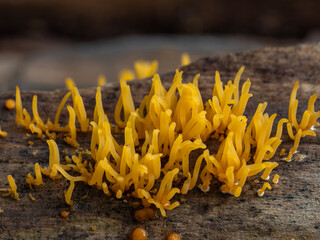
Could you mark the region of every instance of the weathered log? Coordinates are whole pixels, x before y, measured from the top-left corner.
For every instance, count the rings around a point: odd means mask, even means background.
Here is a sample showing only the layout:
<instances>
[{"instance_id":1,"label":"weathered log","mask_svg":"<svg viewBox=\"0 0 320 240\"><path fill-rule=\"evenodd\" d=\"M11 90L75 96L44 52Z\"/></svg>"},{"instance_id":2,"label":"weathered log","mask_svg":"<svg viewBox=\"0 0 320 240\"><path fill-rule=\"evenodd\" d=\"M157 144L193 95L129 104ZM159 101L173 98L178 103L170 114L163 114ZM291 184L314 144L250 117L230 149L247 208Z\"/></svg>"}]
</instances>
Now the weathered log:
<instances>
[{"instance_id":1,"label":"weathered log","mask_svg":"<svg viewBox=\"0 0 320 240\"><path fill-rule=\"evenodd\" d=\"M127 239L130 232L138 225L147 228L149 239L163 239L172 231L177 232L185 239L320 239L319 172L320 168L319 155L319 128L316 128L317 137L307 137L303 138L297 153L291 163L283 162L277 153L274 158L280 165L272 172L280 174L280 181L260 199L256 192L264 182L254 183L254 177L247 182L240 198L220 193L218 181L214 180L210 191L205 194L196 188L186 195L180 195L175 198L180 201L181 206L167 213L167 218L160 217L160 213L153 221L139 224L133 219L133 213L138 207L131 203L138 200L127 197L123 200L107 197L99 190L77 182L73 197L76 203L67 219L60 217L60 212L69 208L64 199L63 192L69 184L64 179L52 181L44 176L44 185L31 190L25 180L28 172L32 172L36 162L43 166L47 165L49 152L46 142L33 135L26 137L26 130L15 126L15 112L7 110L4 106L5 99L14 98L14 93L5 93L0 95L0 127L9 133L5 139L0 138L0 187L8 187L7 175L11 174L15 178L20 196L20 202L9 198L0 198L0 206L4 211L0 216L0 239L102 239ZM183 68L184 82L191 81L195 74L200 73L199 87L205 101L211 96L214 82L214 71L219 70L224 82L233 78L240 66L244 65L246 69L242 77L242 82L249 77L252 82L251 92L255 95L249 101L246 114L251 117L259 102L269 102L266 112L270 114L278 113L277 119L287 116L290 94L295 81L300 80L300 88L298 92L299 105L298 116L301 116L307 105L308 98L314 93L320 94L320 44L281 48L269 48L236 54L228 54L214 59L208 58L197 61ZM31 112L32 95L37 93L39 113L43 119L49 118L53 119L58 104L66 90L59 90L52 92L22 92L23 105ZM109 120L113 121L113 111L120 92L118 83L102 88L103 104ZM133 97L137 104L150 89L151 80L147 79L130 83ZM95 101L95 89L85 89L81 92L91 120ZM90 141L90 134L79 134L79 142L86 148ZM284 132L282 148L288 149L294 144ZM162 76L163 84L168 87L172 80L173 72ZM62 136L59 136L58 144L63 158L62 149L74 150L64 144ZM62 115L62 122L66 123L69 118L65 110ZM37 199L33 202L27 197L29 192ZM91 231L91 226L96 226L96 231ZM86 200L80 198L88 193ZM29 145L27 141L33 141L34 145Z\"/></svg>"}]
</instances>

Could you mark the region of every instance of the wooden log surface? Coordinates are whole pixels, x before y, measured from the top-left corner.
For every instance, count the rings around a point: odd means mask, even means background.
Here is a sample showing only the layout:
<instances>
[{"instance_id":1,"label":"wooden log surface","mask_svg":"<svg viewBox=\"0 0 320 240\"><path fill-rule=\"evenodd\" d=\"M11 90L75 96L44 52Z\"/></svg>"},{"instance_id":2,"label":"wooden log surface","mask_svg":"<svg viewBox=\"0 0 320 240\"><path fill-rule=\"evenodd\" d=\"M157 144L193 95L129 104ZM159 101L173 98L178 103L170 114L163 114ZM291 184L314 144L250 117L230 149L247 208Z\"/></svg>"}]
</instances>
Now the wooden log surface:
<instances>
[{"instance_id":1,"label":"wooden log surface","mask_svg":"<svg viewBox=\"0 0 320 240\"><path fill-rule=\"evenodd\" d=\"M49 153L46 141L38 139L35 135L26 136L26 130L15 126L15 111L9 111L4 106L5 99L14 98L14 93L2 93L0 97L0 127L9 134L6 138L0 138L0 187L8 187L7 175L11 174L16 180L21 201L16 201L11 198L0 198L0 208L4 210L0 217L0 239L127 239L130 232L138 225L146 228L150 239L165 239L168 233L176 232L186 239L320 239L320 233L320 183L319 139L320 129L316 128L317 137L306 137L302 139L298 152L290 163L282 161L278 153L272 159L280 164L273 172L271 178L277 172L280 176L280 181L262 197L258 197L256 192L262 186L264 181L254 182L259 176L250 178L246 184L240 197L221 194L217 180L213 180L210 191L206 194L195 188L186 195L179 195L175 198L182 204L172 211L167 211L167 217L163 219L158 212L155 220L139 224L133 218L134 211L140 207L131 204L137 200L127 197L120 200L106 196L98 189L77 182L73 197L75 203L70 216L65 219L60 216L61 211L71 209L65 202L63 192L68 186L66 179L54 180L44 177L44 185L31 190L25 180L27 173L32 172L36 161L42 166L47 166ZM205 101L211 96L214 82L214 72L218 69L224 82L233 79L240 66L246 66L241 83L249 77L252 82L251 91L254 95L249 101L246 114L251 117L258 104L265 101L269 103L266 112L270 114L277 113L277 120L287 116L290 94L295 81L300 80L298 118L300 119L310 96L314 93L320 94L320 45L315 44L280 48L269 48L236 54L231 53L214 59L208 58L199 60L183 68L183 82L191 81L196 73L200 73L199 87ZM23 105L31 112L32 95L37 94L39 113L43 119L49 118L53 119L56 109L66 90L59 90L52 92L22 92ZM113 84L102 88L103 104L109 119L113 122L113 111L120 92L119 85ZM134 102L138 104L151 87L151 79L130 82ZM91 119L95 102L95 88L81 90L88 114ZM66 155L61 149L68 149L69 157L74 150L64 143L60 134L57 141L62 159ZM79 134L79 141L83 147L87 148L91 138L89 134ZM279 149L284 148L288 150L293 144L284 130L283 142ZM172 80L173 72L162 76L163 85L168 88ZM68 119L67 110L62 113L62 122L66 123ZM27 197L29 192L37 199L33 202ZM319 110L319 99L316 103L316 110ZM97 231L91 231L91 226L95 226ZM209 149L216 148L209 142ZM86 200L80 198L88 193ZM33 141L33 145L29 145L27 141Z\"/></svg>"}]
</instances>

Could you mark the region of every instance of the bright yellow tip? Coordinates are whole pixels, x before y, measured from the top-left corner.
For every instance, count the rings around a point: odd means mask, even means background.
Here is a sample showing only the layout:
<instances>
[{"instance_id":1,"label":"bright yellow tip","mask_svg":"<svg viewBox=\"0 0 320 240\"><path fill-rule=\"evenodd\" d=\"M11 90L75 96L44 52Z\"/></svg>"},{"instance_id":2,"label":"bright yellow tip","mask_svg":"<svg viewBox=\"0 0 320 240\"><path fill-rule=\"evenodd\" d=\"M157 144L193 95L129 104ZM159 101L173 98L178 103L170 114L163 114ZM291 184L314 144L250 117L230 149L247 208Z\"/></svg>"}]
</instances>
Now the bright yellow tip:
<instances>
[{"instance_id":1,"label":"bright yellow tip","mask_svg":"<svg viewBox=\"0 0 320 240\"><path fill-rule=\"evenodd\" d=\"M119 80L122 81L131 81L135 79L135 75L133 71L129 69L124 69L120 72L119 76Z\"/></svg>"},{"instance_id":2,"label":"bright yellow tip","mask_svg":"<svg viewBox=\"0 0 320 240\"><path fill-rule=\"evenodd\" d=\"M71 200L72 193L74 189L75 186L74 181L70 181L70 185L68 189L65 193L65 200L67 204L72 205L75 203Z\"/></svg>"},{"instance_id":3,"label":"bright yellow tip","mask_svg":"<svg viewBox=\"0 0 320 240\"><path fill-rule=\"evenodd\" d=\"M69 114L69 123L68 121L69 132L70 136L67 136L65 139L66 142L70 145L74 147L78 147L79 144L77 143L76 138L76 134L75 117L75 113L74 109L70 106L67 106L67 107Z\"/></svg>"},{"instance_id":4,"label":"bright yellow tip","mask_svg":"<svg viewBox=\"0 0 320 240\"><path fill-rule=\"evenodd\" d=\"M16 124L20 124L23 125L23 118L22 103L21 99L20 90L18 86L16 86L16 100L15 98L16 104Z\"/></svg>"},{"instance_id":5,"label":"bright yellow tip","mask_svg":"<svg viewBox=\"0 0 320 240\"><path fill-rule=\"evenodd\" d=\"M107 82L106 77L102 75L101 74L98 78L97 83L98 86L102 86L106 84Z\"/></svg>"},{"instance_id":6,"label":"bright yellow tip","mask_svg":"<svg viewBox=\"0 0 320 240\"><path fill-rule=\"evenodd\" d=\"M11 175L8 175L8 181L11 189L9 191L10 194L14 194L14 198L17 200L19 200L19 194L17 192L17 186L15 182L15 181Z\"/></svg>"},{"instance_id":7,"label":"bright yellow tip","mask_svg":"<svg viewBox=\"0 0 320 240\"><path fill-rule=\"evenodd\" d=\"M272 182L276 184L277 183L279 182L279 177L281 177L277 174L276 173L272 181Z\"/></svg>"},{"instance_id":8,"label":"bright yellow tip","mask_svg":"<svg viewBox=\"0 0 320 240\"><path fill-rule=\"evenodd\" d=\"M155 61L150 62L141 60L140 61L136 61L134 64L134 68L139 79L150 77L156 73L158 69L158 63L159 62Z\"/></svg>"},{"instance_id":9,"label":"bright yellow tip","mask_svg":"<svg viewBox=\"0 0 320 240\"><path fill-rule=\"evenodd\" d=\"M257 191L259 197L262 197L263 196L266 189L267 187L270 191L272 189L270 184L267 182L265 182L262 187L262 188Z\"/></svg>"},{"instance_id":10,"label":"bright yellow tip","mask_svg":"<svg viewBox=\"0 0 320 240\"><path fill-rule=\"evenodd\" d=\"M74 82L72 78L66 78L65 83L66 87L68 90L72 90L75 86Z\"/></svg>"},{"instance_id":11,"label":"bright yellow tip","mask_svg":"<svg viewBox=\"0 0 320 240\"><path fill-rule=\"evenodd\" d=\"M189 65L191 62L191 61L190 57L188 53L183 53L181 56L181 66Z\"/></svg>"}]
</instances>

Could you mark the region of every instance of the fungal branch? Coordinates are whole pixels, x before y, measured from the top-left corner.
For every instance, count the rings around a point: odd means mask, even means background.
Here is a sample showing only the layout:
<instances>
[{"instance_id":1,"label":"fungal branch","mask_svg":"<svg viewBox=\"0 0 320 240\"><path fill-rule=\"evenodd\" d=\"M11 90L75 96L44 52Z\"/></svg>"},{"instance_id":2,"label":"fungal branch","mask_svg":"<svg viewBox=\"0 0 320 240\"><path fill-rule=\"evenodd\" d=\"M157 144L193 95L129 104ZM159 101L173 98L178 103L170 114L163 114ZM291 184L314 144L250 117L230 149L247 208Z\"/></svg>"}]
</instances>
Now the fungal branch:
<instances>
[{"instance_id":1,"label":"fungal branch","mask_svg":"<svg viewBox=\"0 0 320 240\"><path fill-rule=\"evenodd\" d=\"M296 99L297 91L299 86L299 82L297 81L294 86L291 95L289 105L288 119L287 128L288 133L291 139L294 140L294 144L292 148L291 148L287 157L285 160L290 161L293 155L297 150L301 138L307 136L316 136L315 132L311 128L318 125L317 120L320 116L320 111L315 112L314 107L317 97L316 93L310 97L307 110L304 111L300 125L297 121L296 117L298 105L298 100Z\"/></svg>"},{"instance_id":2,"label":"fungal branch","mask_svg":"<svg viewBox=\"0 0 320 240\"><path fill-rule=\"evenodd\" d=\"M171 204L170 201L174 196L175 194L180 193L180 189L178 188L172 188L172 183L175 176L179 171L180 170L176 168L166 173L161 183L159 190L155 196L151 197L151 196L148 192L141 188L138 192L140 198L144 198L149 202L147 203L153 204L158 208L160 209L162 216L166 216L165 208L167 210L175 209L174 208L180 205L177 201Z\"/></svg>"},{"instance_id":3,"label":"fungal branch","mask_svg":"<svg viewBox=\"0 0 320 240\"><path fill-rule=\"evenodd\" d=\"M6 192L2 194L1 197L11 197L9 196L13 195L15 200L19 200L19 195L17 191L17 186L14 179L11 175L8 175L7 177L9 184L10 188L7 189L3 188L5 189L0 189L0 192Z\"/></svg>"},{"instance_id":4,"label":"fungal branch","mask_svg":"<svg viewBox=\"0 0 320 240\"><path fill-rule=\"evenodd\" d=\"M216 72L215 79L215 83L212 98L205 103L207 115L207 119L211 122L212 128L212 132L216 132L218 134L223 134L226 130L231 121L231 116L242 116L245 110L248 101L252 94L249 94L251 83L249 79L243 84L242 88L241 97L239 91L239 84L241 76L244 70L244 67L241 67L236 75L233 84L230 80L228 84L223 87L219 72Z\"/></svg>"},{"instance_id":5,"label":"fungal branch","mask_svg":"<svg viewBox=\"0 0 320 240\"><path fill-rule=\"evenodd\" d=\"M1 126L0 129L0 137L5 138L7 136L7 132L1 130Z\"/></svg>"}]
</instances>

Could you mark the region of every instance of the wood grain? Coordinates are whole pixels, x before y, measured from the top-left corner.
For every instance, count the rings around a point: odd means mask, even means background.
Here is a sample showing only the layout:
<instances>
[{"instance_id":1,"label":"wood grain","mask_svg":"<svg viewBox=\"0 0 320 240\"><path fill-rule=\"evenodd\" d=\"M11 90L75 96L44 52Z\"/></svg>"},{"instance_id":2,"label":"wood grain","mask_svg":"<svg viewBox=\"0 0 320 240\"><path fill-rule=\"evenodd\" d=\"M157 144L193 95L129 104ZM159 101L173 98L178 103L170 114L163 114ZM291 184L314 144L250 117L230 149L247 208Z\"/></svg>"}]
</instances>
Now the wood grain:
<instances>
[{"instance_id":1,"label":"wood grain","mask_svg":"<svg viewBox=\"0 0 320 240\"><path fill-rule=\"evenodd\" d=\"M280 165L272 172L280 174L280 181L260 199L255 192L262 186L263 181L254 184L252 177L246 184L240 198L222 194L219 190L219 183L214 179L210 192L205 194L196 188L185 196L180 195L175 198L180 201L181 206L167 213L167 218L162 218L159 213L153 221L139 224L133 219L133 213L138 207L131 204L136 199L128 198L120 200L107 197L97 189L77 182L73 197L76 203L69 218L62 219L59 212L70 209L64 201L63 191L69 187L67 181L44 178L44 185L31 190L25 181L28 172L33 172L33 167L36 162L45 167L48 161L48 148L46 142L33 136L27 137L25 130L17 127L14 122L16 112L5 109L4 103L7 98L13 98L15 93L5 93L0 95L0 127L9 133L6 139L0 139L0 187L8 187L7 175L11 174L16 180L21 201L0 197L0 206L4 211L0 216L0 239L127 239L130 232L137 226L146 227L150 239L165 239L168 233L175 231L185 239L320 239L320 218L319 209L320 183L319 139L320 129L316 128L317 137L307 137L303 138L298 152L291 163L283 162L277 154L274 158ZM277 120L287 116L289 97L295 81L300 80L300 88L298 92L299 105L298 114L300 118L306 106L308 99L313 93L320 94L320 44L314 44L280 48L269 48L236 54L228 54L215 59L208 58L197 61L183 68L185 82L191 81L196 73L201 73L199 85L205 101L211 95L214 82L214 71L219 70L224 82L233 78L240 66L246 66L242 81L249 77L252 82L251 91L254 95L248 105L246 115L251 116L260 102L270 102L266 110L269 114L278 113ZM31 112L31 102L33 94L37 94L39 112L42 118L53 118L58 104L66 90L59 90L52 92L22 92L23 105ZM102 92L104 107L110 120L113 120L113 110L120 92L117 83L103 88ZM134 100L139 103L150 88L151 83L150 79L130 83ZM92 120L95 92L95 88L81 90L89 116ZM88 146L91 134L81 134L78 139L84 147ZM282 147L288 150L294 144L285 133ZM173 72L162 76L163 83L167 88L172 80ZM60 135L58 142L60 149L68 148L69 152L74 151L64 144ZM27 196L30 191L36 199L33 203ZM67 112L63 111L62 121L67 122ZM87 200L80 198L89 192ZM210 149L214 148L213 143L208 143ZM91 226L96 226L96 231L91 231ZM29 140L33 141L34 145L28 145ZM319 100L315 108L319 110Z\"/></svg>"}]
</instances>

